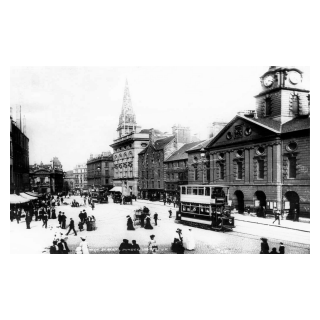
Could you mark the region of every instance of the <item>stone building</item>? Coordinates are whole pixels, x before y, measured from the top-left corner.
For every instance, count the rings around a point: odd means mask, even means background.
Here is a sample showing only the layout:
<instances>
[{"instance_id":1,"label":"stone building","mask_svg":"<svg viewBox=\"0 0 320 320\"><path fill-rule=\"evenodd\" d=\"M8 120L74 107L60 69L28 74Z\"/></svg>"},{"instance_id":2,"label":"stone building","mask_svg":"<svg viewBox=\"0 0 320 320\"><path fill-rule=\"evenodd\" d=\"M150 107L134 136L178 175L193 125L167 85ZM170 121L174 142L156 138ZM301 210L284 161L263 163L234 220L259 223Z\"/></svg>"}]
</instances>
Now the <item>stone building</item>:
<instances>
[{"instance_id":1,"label":"stone building","mask_svg":"<svg viewBox=\"0 0 320 320\"><path fill-rule=\"evenodd\" d=\"M23 129L20 121L14 122L10 114L10 194L15 193L17 194L21 192L30 190L29 175L29 140L25 133L25 125Z\"/></svg>"},{"instance_id":2,"label":"stone building","mask_svg":"<svg viewBox=\"0 0 320 320\"><path fill-rule=\"evenodd\" d=\"M165 195L165 183L164 166L164 162L178 149L176 140L176 136L162 137L160 136L156 137L154 129L150 129L149 144L144 150L139 153L139 194L142 199L161 200Z\"/></svg>"},{"instance_id":3,"label":"stone building","mask_svg":"<svg viewBox=\"0 0 320 320\"><path fill-rule=\"evenodd\" d=\"M215 137L227 124L226 122L216 121L215 120L208 128L208 137L209 139Z\"/></svg>"},{"instance_id":4,"label":"stone building","mask_svg":"<svg viewBox=\"0 0 320 320\"><path fill-rule=\"evenodd\" d=\"M62 192L64 188L64 174L61 163L57 157L55 157L51 160L52 164L43 164L42 161L39 165L35 164L30 166L30 177L31 187L33 191L40 193L50 193L54 194Z\"/></svg>"},{"instance_id":5,"label":"stone building","mask_svg":"<svg viewBox=\"0 0 320 320\"><path fill-rule=\"evenodd\" d=\"M204 146L205 156L204 163L209 164L210 170L204 172L204 183L222 184L230 187L228 196L239 212L243 212L245 206L250 206L259 216L263 206L271 213L274 208L285 210L286 219L292 219L294 209L298 210L300 217L310 219L310 95L303 85L303 74L299 69L292 67L280 67L272 66L261 78L262 91L256 96L256 109L237 114L217 136L213 138ZM194 184L202 183L197 174L198 163L200 163L199 150L191 150L187 151L189 156L189 183Z\"/></svg>"},{"instance_id":6,"label":"stone building","mask_svg":"<svg viewBox=\"0 0 320 320\"><path fill-rule=\"evenodd\" d=\"M188 154L185 152L199 144L199 142L193 142L184 145L171 155L164 163L164 186L166 198L179 199L180 197L180 191L179 186L188 184Z\"/></svg>"},{"instance_id":7,"label":"stone building","mask_svg":"<svg viewBox=\"0 0 320 320\"><path fill-rule=\"evenodd\" d=\"M74 187L75 189L81 191L86 191L87 189L87 164L79 164L73 169Z\"/></svg>"},{"instance_id":8,"label":"stone building","mask_svg":"<svg viewBox=\"0 0 320 320\"><path fill-rule=\"evenodd\" d=\"M174 135L176 136L177 144L178 148L179 148L185 144L191 142L191 137L190 128L188 127L184 127L179 124L175 124L172 128L172 135Z\"/></svg>"},{"instance_id":9,"label":"stone building","mask_svg":"<svg viewBox=\"0 0 320 320\"><path fill-rule=\"evenodd\" d=\"M64 181L64 191L66 192L73 191L75 187L75 181L74 170L69 170L65 172Z\"/></svg>"},{"instance_id":10,"label":"stone building","mask_svg":"<svg viewBox=\"0 0 320 320\"><path fill-rule=\"evenodd\" d=\"M96 155L91 154L88 160L86 165L87 169L87 187L88 191L92 191L100 189L106 190L110 190L113 186L114 169L113 168L113 157L110 151L108 152L102 152L102 154ZM86 191L86 189L83 190Z\"/></svg>"},{"instance_id":11,"label":"stone building","mask_svg":"<svg viewBox=\"0 0 320 320\"><path fill-rule=\"evenodd\" d=\"M114 172L113 183L114 187L121 187L123 194L131 194L138 195L138 154L148 145L149 139L149 130L142 130L137 124L135 115L132 106L128 83L126 83L124 95L121 113L117 130L117 137L111 146L113 149Z\"/></svg>"}]
</instances>

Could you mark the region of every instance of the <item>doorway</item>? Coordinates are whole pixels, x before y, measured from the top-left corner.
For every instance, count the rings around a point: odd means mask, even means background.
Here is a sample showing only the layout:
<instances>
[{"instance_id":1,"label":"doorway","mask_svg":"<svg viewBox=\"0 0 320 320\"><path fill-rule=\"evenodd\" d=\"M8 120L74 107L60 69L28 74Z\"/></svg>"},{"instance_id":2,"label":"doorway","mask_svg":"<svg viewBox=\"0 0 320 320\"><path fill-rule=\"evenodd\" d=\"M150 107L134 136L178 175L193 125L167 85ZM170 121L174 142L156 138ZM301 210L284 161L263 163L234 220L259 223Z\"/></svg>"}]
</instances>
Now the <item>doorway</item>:
<instances>
[{"instance_id":1,"label":"doorway","mask_svg":"<svg viewBox=\"0 0 320 320\"><path fill-rule=\"evenodd\" d=\"M255 195L255 200L259 200L259 205L260 206L256 207L257 213L256 211L258 217L263 216L263 212L262 208L265 207L266 209L266 196L264 192L262 191L256 191L254 197Z\"/></svg>"},{"instance_id":2,"label":"doorway","mask_svg":"<svg viewBox=\"0 0 320 320\"><path fill-rule=\"evenodd\" d=\"M297 209L298 215L299 218L300 214L300 200L299 196L296 192L292 191L290 191L285 193L285 197L290 204L289 214L287 217L287 219L293 220L294 216L294 210Z\"/></svg>"},{"instance_id":3,"label":"doorway","mask_svg":"<svg viewBox=\"0 0 320 320\"><path fill-rule=\"evenodd\" d=\"M232 199L236 209L239 211L237 212L243 214L244 210L244 195L242 191L238 190L234 193L233 199Z\"/></svg>"}]
</instances>

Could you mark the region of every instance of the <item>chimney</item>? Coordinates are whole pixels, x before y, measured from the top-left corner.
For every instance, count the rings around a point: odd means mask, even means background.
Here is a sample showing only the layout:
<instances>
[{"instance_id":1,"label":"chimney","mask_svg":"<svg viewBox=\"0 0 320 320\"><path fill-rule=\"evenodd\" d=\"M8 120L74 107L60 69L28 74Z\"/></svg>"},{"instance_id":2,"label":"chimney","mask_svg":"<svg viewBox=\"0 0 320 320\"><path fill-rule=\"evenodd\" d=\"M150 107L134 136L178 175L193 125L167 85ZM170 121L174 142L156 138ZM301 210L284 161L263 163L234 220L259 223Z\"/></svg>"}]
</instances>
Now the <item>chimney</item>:
<instances>
[{"instance_id":1,"label":"chimney","mask_svg":"<svg viewBox=\"0 0 320 320\"><path fill-rule=\"evenodd\" d=\"M150 128L149 135L149 141L151 145L153 145L155 141L155 135L153 127L151 130Z\"/></svg>"}]
</instances>

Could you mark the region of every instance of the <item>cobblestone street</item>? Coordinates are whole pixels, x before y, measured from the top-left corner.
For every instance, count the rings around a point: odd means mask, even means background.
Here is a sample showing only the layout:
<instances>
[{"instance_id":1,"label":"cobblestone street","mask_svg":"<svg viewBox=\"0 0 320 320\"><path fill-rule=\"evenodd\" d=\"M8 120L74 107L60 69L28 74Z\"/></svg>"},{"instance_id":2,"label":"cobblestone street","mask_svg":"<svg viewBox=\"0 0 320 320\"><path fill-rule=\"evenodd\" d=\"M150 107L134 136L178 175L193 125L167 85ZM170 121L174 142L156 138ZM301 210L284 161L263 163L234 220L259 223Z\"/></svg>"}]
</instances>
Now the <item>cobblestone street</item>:
<instances>
[{"instance_id":1,"label":"cobblestone street","mask_svg":"<svg viewBox=\"0 0 320 320\"><path fill-rule=\"evenodd\" d=\"M88 207L73 208L69 205L56 207L56 212L65 211L68 223L71 217L75 220L76 230L79 220L78 215L81 210L86 209L88 215L94 215L96 219L97 230L90 232L86 231L80 232L76 236L71 233L68 237L68 244L72 254L81 241L80 235L87 235L87 239L91 253L99 253L108 254L119 253L118 248L123 239L136 240L141 248L141 253L146 253L150 234L155 234L160 254L173 254L170 250L171 243L176 235L176 228L181 228L184 232L188 227L176 223L174 218L176 209L171 206L138 200L131 205L125 205L113 204L112 199L110 204L97 204L94 211ZM309 237L311 233L279 228L274 226L254 224L236 220L236 228L233 232L221 233L192 227L196 243L196 251L185 251L186 254L226 254L239 253L256 254L260 252L260 237L268 237L270 249L274 247L278 249L280 241L284 242L287 254L310 253ZM57 219L48 221L48 229L42 228L42 221L31 222L31 230L27 230L23 219L18 225L15 221L11 223L11 253L41 253L47 250L43 249L50 246L55 233L61 232ZM146 205L150 210L152 218L156 211L159 215L158 227L153 224L154 230L146 230L137 225L135 231L126 231L126 215L133 216L134 210ZM174 215L170 219L168 211L171 207ZM80 197L72 197L68 202L74 198L83 203ZM67 230L62 230L65 235Z\"/></svg>"}]
</instances>

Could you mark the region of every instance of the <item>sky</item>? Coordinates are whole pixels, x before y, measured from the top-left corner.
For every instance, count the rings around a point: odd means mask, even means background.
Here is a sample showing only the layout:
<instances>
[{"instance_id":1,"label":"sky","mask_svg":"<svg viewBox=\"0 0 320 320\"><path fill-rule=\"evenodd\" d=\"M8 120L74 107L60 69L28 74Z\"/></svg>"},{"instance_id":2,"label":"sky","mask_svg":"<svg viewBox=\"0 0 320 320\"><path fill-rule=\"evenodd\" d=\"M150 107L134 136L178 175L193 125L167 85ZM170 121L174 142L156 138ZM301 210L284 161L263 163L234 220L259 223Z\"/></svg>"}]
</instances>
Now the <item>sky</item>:
<instances>
[{"instance_id":1,"label":"sky","mask_svg":"<svg viewBox=\"0 0 320 320\"><path fill-rule=\"evenodd\" d=\"M269 66L260 67L12 67L10 75L10 105L13 110L13 119L16 120L16 108L21 105L22 115L26 117L26 134L29 139L30 164L39 163L50 163L53 157L58 157L65 171L71 170L78 164L85 163L91 154L99 154L105 151L112 151L110 145L117 136L116 131L121 111L126 79L128 80L133 109L136 115L137 124L146 129L155 128L165 132L171 132L174 124L190 127L192 133L198 133L201 139L208 139L208 126L215 121L230 121L240 110L255 110L255 97L261 90L260 77L268 70ZM310 67L297 67L304 72L304 82L306 90L310 88Z\"/></svg>"}]
</instances>

